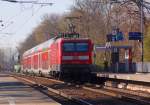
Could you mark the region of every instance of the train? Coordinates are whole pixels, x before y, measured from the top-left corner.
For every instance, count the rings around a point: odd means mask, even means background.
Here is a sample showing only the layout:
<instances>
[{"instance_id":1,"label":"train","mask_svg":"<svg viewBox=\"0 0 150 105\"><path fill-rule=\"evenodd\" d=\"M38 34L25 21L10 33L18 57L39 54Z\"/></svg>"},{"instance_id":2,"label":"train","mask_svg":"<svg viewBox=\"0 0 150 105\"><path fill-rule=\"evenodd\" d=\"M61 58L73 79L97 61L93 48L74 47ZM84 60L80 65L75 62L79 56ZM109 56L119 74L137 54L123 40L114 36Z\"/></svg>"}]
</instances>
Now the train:
<instances>
[{"instance_id":1,"label":"train","mask_svg":"<svg viewBox=\"0 0 150 105\"><path fill-rule=\"evenodd\" d=\"M91 72L92 66L92 60L93 44L90 38L80 38L78 33L61 33L61 34L51 39L32 48L27 51L26 50L22 56L21 64L22 66L21 72L26 73L28 73L41 76L49 76L61 79L66 78L76 78L80 79L84 78L85 79L89 77Z\"/></svg>"}]
</instances>

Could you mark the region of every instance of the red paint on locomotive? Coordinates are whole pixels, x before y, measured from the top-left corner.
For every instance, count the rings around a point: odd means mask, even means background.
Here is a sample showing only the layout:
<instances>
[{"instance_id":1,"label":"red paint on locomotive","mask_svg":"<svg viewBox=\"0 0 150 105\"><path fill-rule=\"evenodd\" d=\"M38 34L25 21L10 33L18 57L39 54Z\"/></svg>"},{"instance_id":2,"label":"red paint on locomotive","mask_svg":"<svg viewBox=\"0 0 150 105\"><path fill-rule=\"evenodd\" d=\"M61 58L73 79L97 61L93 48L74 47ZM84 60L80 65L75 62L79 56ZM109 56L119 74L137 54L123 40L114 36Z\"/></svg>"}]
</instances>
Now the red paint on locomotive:
<instances>
[{"instance_id":1,"label":"red paint on locomotive","mask_svg":"<svg viewBox=\"0 0 150 105\"><path fill-rule=\"evenodd\" d=\"M92 64L92 55L93 45L91 40L83 38L83 39L78 38L71 39L59 38L57 39L51 39L27 51L23 54L22 61L23 71L29 72L33 72L38 73L40 72L44 74L49 74L54 71L61 72L61 66L64 65L72 65L73 67L77 65L84 65L86 68L87 66Z\"/></svg>"}]
</instances>

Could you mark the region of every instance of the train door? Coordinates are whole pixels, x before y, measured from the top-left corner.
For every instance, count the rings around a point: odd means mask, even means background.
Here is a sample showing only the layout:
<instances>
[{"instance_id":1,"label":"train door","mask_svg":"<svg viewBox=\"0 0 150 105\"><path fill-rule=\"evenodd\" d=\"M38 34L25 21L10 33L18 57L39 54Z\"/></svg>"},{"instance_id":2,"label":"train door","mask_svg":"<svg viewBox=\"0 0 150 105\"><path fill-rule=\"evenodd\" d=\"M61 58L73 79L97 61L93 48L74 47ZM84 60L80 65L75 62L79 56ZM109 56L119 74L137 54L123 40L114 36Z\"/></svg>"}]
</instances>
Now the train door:
<instances>
[{"instance_id":1,"label":"train door","mask_svg":"<svg viewBox=\"0 0 150 105\"><path fill-rule=\"evenodd\" d=\"M48 67L49 73L51 71L50 60L50 48L48 51Z\"/></svg>"},{"instance_id":2,"label":"train door","mask_svg":"<svg viewBox=\"0 0 150 105\"><path fill-rule=\"evenodd\" d=\"M31 55L31 72L33 72L34 66L34 55Z\"/></svg>"},{"instance_id":3,"label":"train door","mask_svg":"<svg viewBox=\"0 0 150 105\"><path fill-rule=\"evenodd\" d=\"M40 74L42 70L42 65L41 67L42 63L42 58L41 60L42 56L42 53L40 51L38 55L39 55L38 59L39 57L39 65L38 63L39 67L38 65L39 70L39 74Z\"/></svg>"},{"instance_id":4,"label":"train door","mask_svg":"<svg viewBox=\"0 0 150 105\"><path fill-rule=\"evenodd\" d=\"M35 54L33 58L33 70L36 74L38 70L38 54Z\"/></svg>"}]
</instances>

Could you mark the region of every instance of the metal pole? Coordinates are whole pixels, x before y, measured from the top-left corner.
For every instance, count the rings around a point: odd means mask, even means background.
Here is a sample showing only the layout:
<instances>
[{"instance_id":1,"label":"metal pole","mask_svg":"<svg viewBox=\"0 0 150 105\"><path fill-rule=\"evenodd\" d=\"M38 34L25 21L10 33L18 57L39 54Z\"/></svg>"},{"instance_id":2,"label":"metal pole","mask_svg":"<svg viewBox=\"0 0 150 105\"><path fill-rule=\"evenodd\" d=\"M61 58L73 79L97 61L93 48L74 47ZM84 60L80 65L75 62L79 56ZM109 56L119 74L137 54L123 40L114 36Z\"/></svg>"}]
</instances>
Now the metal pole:
<instances>
[{"instance_id":1,"label":"metal pole","mask_svg":"<svg viewBox=\"0 0 150 105\"><path fill-rule=\"evenodd\" d=\"M141 2L140 6L141 4L140 10L141 14L141 18L140 23L141 21L140 25L140 29L143 36L142 38L141 36L142 46L142 57L141 61L143 62L144 60L144 51L143 50L144 46L142 45L144 45L143 41L144 37L144 31L143 18L144 18L143 15L143 0L139 1Z\"/></svg>"},{"instance_id":2,"label":"metal pole","mask_svg":"<svg viewBox=\"0 0 150 105\"><path fill-rule=\"evenodd\" d=\"M141 39L142 49L142 55L141 59L142 63L142 71L143 73L144 65L144 21L143 17L144 19L143 6L143 0L140 0L140 9L141 17L140 24L140 28L142 35Z\"/></svg>"}]
</instances>

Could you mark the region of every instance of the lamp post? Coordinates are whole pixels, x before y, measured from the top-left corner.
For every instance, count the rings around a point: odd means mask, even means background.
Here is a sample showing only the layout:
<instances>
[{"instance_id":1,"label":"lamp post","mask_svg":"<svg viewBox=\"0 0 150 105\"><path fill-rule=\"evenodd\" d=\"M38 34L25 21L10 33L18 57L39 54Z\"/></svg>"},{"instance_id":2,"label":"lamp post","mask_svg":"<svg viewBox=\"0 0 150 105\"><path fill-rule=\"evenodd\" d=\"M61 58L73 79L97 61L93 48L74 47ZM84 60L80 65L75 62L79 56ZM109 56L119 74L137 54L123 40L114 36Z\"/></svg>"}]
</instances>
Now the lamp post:
<instances>
[{"instance_id":1,"label":"lamp post","mask_svg":"<svg viewBox=\"0 0 150 105\"><path fill-rule=\"evenodd\" d=\"M144 18L143 5L143 0L139 0L140 8L140 30L142 35L141 40L141 45L142 49L141 47L142 51L142 56L141 54L142 58L141 56L142 66L142 72L144 72Z\"/></svg>"},{"instance_id":2,"label":"lamp post","mask_svg":"<svg viewBox=\"0 0 150 105\"><path fill-rule=\"evenodd\" d=\"M143 17L144 19L143 6L143 0L140 0L140 14L141 12L140 16L141 14L140 23L140 30L142 34L141 40L142 48L142 59L141 57L142 64L144 61L144 22ZM142 65L142 70L143 68L143 64Z\"/></svg>"}]
</instances>

